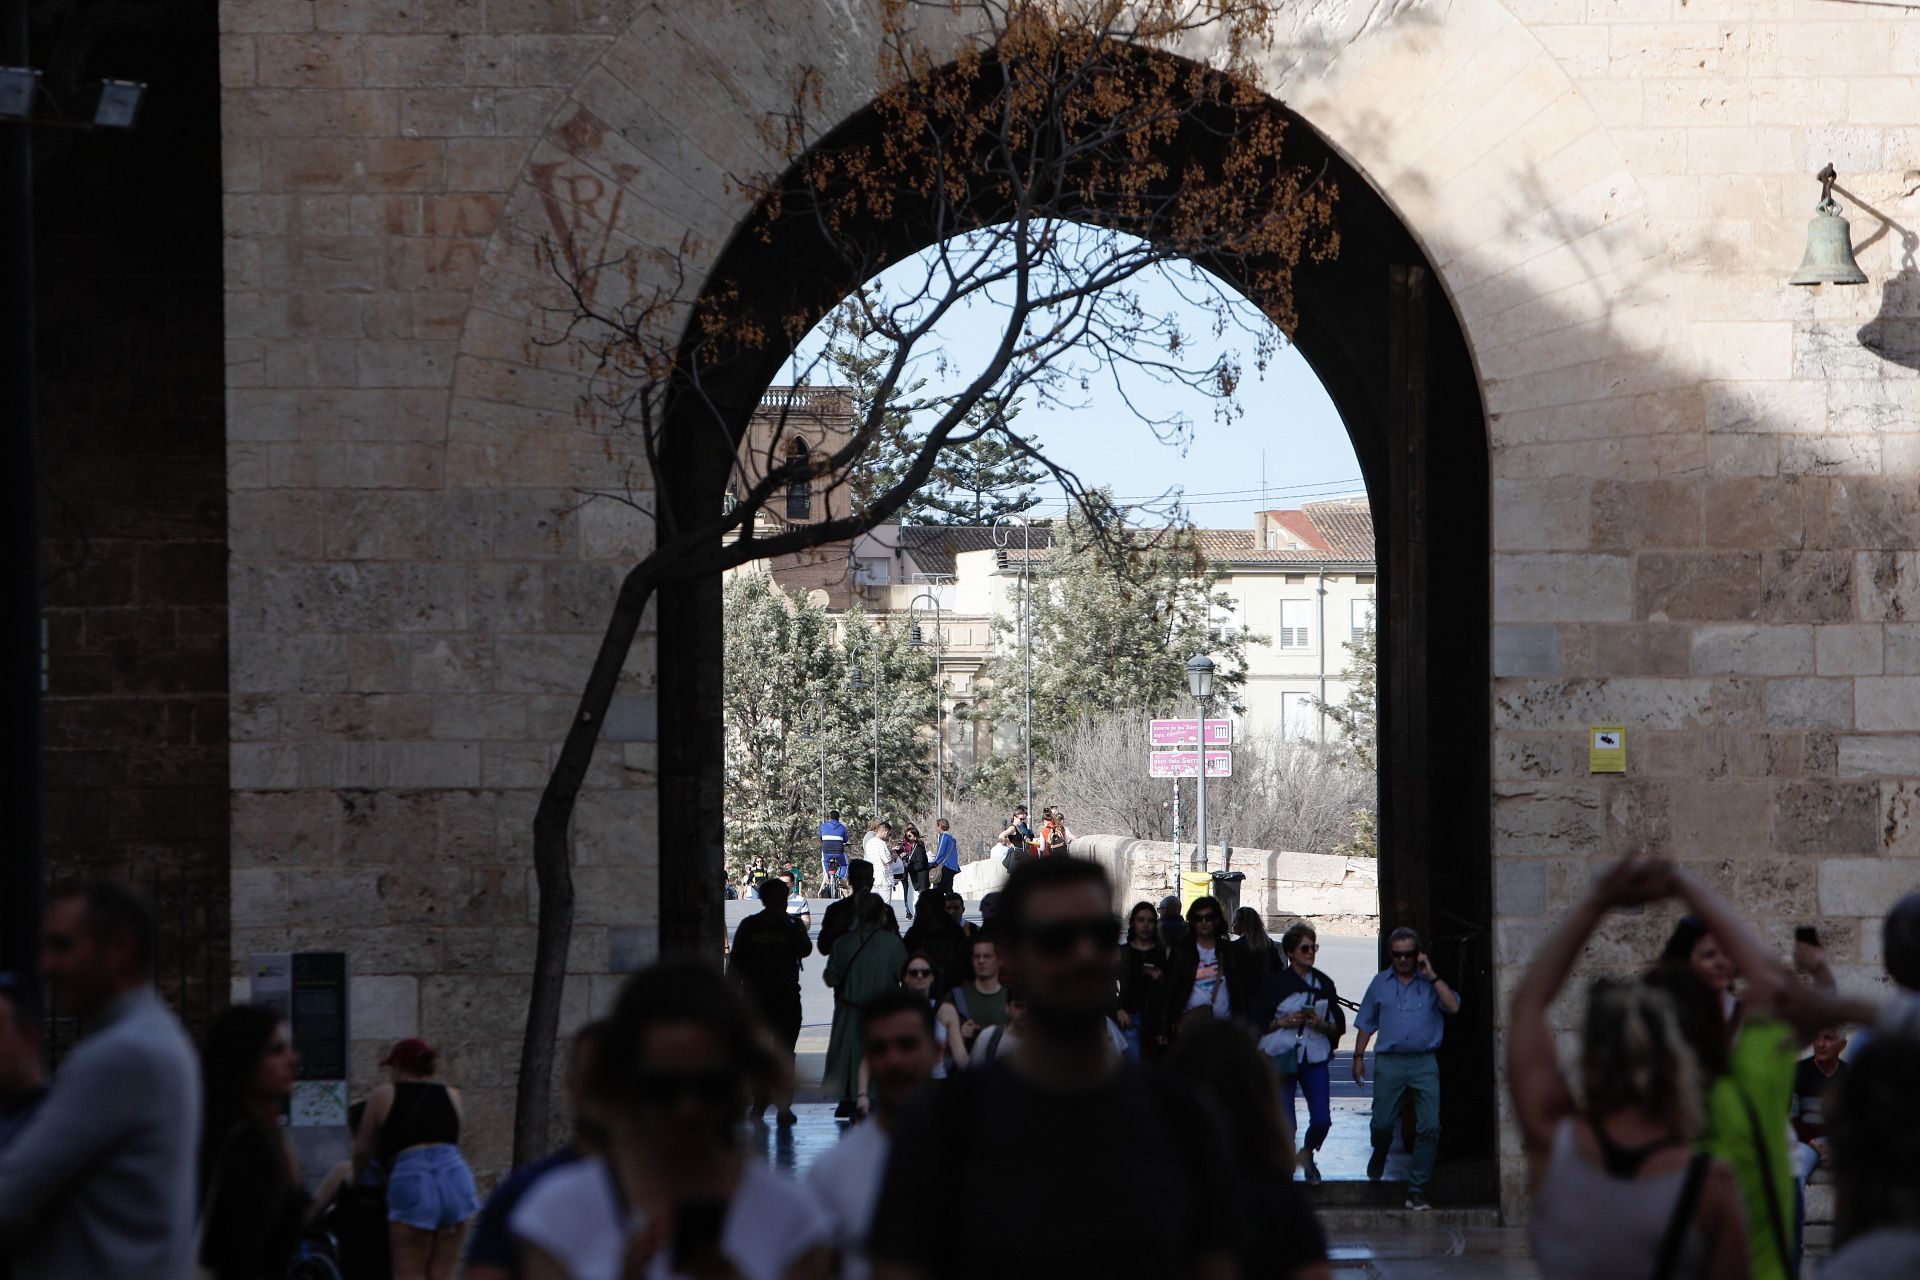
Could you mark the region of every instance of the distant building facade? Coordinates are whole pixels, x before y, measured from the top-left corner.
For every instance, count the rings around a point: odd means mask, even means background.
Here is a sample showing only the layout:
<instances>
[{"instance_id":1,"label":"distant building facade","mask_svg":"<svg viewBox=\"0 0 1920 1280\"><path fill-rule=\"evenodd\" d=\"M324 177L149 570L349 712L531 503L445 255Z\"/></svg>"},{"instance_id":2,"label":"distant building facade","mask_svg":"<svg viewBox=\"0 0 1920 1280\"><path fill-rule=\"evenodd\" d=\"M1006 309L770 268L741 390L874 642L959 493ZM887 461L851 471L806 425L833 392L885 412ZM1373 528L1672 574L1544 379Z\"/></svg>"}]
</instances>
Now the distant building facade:
<instances>
[{"instance_id":1,"label":"distant building facade","mask_svg":"<svg viewBox=\"0 0 1920 1280\"><path fill-rule=\"evenodd\" d=\"M1371 512L1364 498L1343 498L1256 513L1252 528L1199 530L1203 551L1221 575L1215 591L1232 602L1213 619L1216 629L1246 629L1266 639L1249 647L1242 723L1248 731L1324 740L1330 729L1318 703L1337 703L1346 696L1350 642L1372 629L1376 572ZM937 644L933 623L936 603L947 763L962 771L993 748L996 728L974 714L989 690L986 669L996 646L995 618L1017 623L1019 580L1051 549L1052 530L1036 525L1025 537L1018 528L888 523L859 537L772 561L771 572L782 591L840 613L855 604L877 619L917 614L926 644ZM817 483L820 459L845 442L852 428L852 407L843 389L770 388L740 455L743 479L766 474L765 467L787 465L794 476L756 520L763 534L846 511L845 495Z\"/></svg>"}]
</instances>

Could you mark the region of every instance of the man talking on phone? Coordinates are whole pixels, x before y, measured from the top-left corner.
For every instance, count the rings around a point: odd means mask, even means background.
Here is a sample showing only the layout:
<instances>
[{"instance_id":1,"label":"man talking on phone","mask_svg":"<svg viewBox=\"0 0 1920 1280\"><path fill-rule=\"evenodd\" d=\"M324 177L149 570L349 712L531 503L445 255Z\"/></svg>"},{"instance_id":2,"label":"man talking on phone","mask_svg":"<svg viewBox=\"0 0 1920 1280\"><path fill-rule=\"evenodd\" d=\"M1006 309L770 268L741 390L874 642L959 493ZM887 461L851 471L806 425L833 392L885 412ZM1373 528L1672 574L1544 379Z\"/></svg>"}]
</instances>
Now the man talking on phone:
<instances>
[{"instance_id":1,"label":"man talking on phone","mask_svg":"<svg viewBox=\"0 0 1920 1280\"><path fill-rule=\"evenodd\" d=\"M1439 1076L1436 1053L1444 1037L1444 1017L1460 1010L1460 996L1435 972L1413 929L1398 928L1389 936L1390 967L1373 978L1361 1000L1354 1022L1357 1035L1353 1059L1353 1080L1363 1086L1365 1051L1376 1035L1375 1083L1371 1123L1372 1154L1367 1167L1370 1180L1381 1179L1402 1105L1411 1096L1415 1110L1415 1139L1405 1208L1421 1211L1431 1208L1425 1193L1437 1154L1439 1131Z\"/></svg>"}]
</instances>

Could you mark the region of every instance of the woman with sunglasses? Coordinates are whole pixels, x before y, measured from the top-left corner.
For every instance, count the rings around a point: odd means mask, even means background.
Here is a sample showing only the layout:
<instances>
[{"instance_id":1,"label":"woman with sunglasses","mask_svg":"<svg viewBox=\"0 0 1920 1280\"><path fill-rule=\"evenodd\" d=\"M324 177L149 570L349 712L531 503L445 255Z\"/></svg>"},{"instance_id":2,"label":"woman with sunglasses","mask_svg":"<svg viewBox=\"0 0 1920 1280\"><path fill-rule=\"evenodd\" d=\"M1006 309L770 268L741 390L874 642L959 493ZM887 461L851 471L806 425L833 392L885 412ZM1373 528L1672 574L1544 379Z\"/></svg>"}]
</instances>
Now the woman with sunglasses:
<instances>
[{"instance_id":1,"label":"woman with sunglasses","mask_svg":"<svg viewBox=\"0 0 1920 1280\"><path fill-rule=\"evenodd\" d=\"M1156 1040L1161 1046L1172 1042L1189 1019L1225 1019L1243 1010L1245 995L1233 946L1225 936L1225 919L1219 900L1207 894L1191 901L1186 916L1189 934L1169 949L1161 1016L1156 1021Z\"/></svg>"},{"instance_id":2,"label":"woman with sunglasses","mask_svg":"<svg viewBox=\"0 0 1920 1280\"><path fill-rule=\"evenodd\" d=\"M932 957L925 951L911 951L900 976L903 988L924 1000L935 1013L935 1039L938 1055L933 1074L936 1079L945 1078L950 1057L947 1048L950 1032L948 1025L937 1017L941 1004L937 995L939 975L938 967Z\"/></svg>"},{"instance_id":3,"label":"woman with sunglasses","mask_svg":"<svg viewBox=\"0 0 1920 1280\"><path fill-rule=\"evenodd\" d=\"M755 1080L764 1083L779 1066L736 992L715 969L696 964L666 964L640 973L627 983L590 1059L589 1105L607 1125L608 1152L549 1173L532 1186L509 1220L528 1280L620 1280L624 1276L687 1277L722 1275L750 1280L817 1280L830 1274L830 1256L820 1212L805 1192L741 1150L736 1120Z\"/></svg>"},{"instance_id":4,"label":"woman with sunglasses","mask_svg":"<svg viewBox=\"0 0 1920 1280\"><path fill-rule=\"evenodd\" d=\"M1281 1079L1283 1113L1297 1125L1295 1093L1305 1093L1310 1122L1299 1144L1299 1164L1306 1184L1317 1187L1323 1181L1314 1157L1331 1131L1330 1066L1334 1050L1345 1031L1345 1018L1333 980L1315 966L1318 951L1317 932L1303 920L1288 927L1279 946L1287 961L1285 968L1263 980L1251 1002L1256 1024L1267 1032L1260 1044Z\"/></svg>"},{"instance_id":5,"label":"woman with sunglasses","mask_svg":"<svg viewBox=\"0 0 1920 1280\"><path fill-rule=\"evenodd\" d=\"M1158 912L1152 903L1143 901L1135 904L1128 916L1127 940L1121 951L1122 962L1118 988L1116 1020L1126 1040L1128 1056L1137 1062L1141 1059L1143 1034L1155 992L1166 968L1167 950L1161 939Z\"/></svg>"}]
</instances>

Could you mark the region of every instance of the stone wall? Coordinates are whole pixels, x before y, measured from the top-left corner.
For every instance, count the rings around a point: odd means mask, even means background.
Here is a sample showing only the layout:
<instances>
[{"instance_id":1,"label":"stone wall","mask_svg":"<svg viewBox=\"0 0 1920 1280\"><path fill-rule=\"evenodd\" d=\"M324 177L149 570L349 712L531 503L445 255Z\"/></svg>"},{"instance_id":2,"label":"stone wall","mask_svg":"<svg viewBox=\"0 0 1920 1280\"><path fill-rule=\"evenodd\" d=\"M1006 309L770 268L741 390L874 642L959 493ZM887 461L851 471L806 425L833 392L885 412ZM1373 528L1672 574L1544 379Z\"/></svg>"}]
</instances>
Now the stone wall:
<instances>
[{"instance_id":1,"label":"stone wall","mask_svg":"<svg viewBox=\"0 0 1920 1280\"><path fill-rule=\"evenodd\" d=\"M1919 165L1920 28L1901 9L1813 0L1463 0L1449 5L1293 5L1266 66L1271 87L1368 174L1423 244L1471 344L1492 437L1493 743L1495 793L1457 799L1493 808L1501 990L1598 864L1641 844L1687 859L1731 892L1785 948L1792 923L1818 918L1848 984L1870 983L1880 963L1872 920L1920 877L1913 804L1920 787L1920 288L1903 248L1920 204L1904 174ZM769 164L758 127L809 65L828 113L853 114L873 95L870 10L773 0L656 9L606 0L432 0L402 11L335 0L230 0L222 6L226 138L235 950L335 942L355 952L362 1072L377 1040L415 1030L451 1041L453 1076L474 1091L477 1133L499 1132L531 936L526 821L613 580L649 534L573 491L608 479L605 443L577 424L579 373L545 335L539 242L570 234L594 247L724 245L746 211L729 176ZM648 705L656 632L636 645L622 735L604 755L576 842L583 914L573 1011L584 1015L653 924L655 767ZM1809 175L1836 162L1869 287L1791 289L1817 187ZM1602 968L1639 964L1666 924L1651 913L1611 923L1590 954ZM1585 734L1595 722L1628 725L1625 776L1589 775ZM1523 1204L1523 1173L1509 1132L1501 1174L1509 1208Z\"/></svg>"},{"instance_id":2,"label":"stone wall","mask_svg":"<svg viewBox=\"0 0 1920 1280\"><path fill-rule=\"evenodd\" d=\"M52 884L107 876L133 883L153 900L160 927L161 985L196 1032L226 1000L228 825L227 591L220 214L219 98L213 13L197 10L154 30L90 31L80 17L46 23L34 48L35 65L49 68L47 90L66 95L68 77L111 76L151 82L136 132L37 129L34 142L36 266L35 326L46 671L45 719L46 877ZM56 1050L74 1027L56 1023Z\"/></svg>"},{"instance_id":3,"label":"stone wall","mask_svg":"<svg viewBox=\"0 0 1920 1280\"><path fill-rule=\"evenodd\" d=\"M1379 928L1379 894L1377 870L1372 860L1337 856L1236 848L1213 866L1216 871L1241 873L1239 905L1259 908L1270 932L1277 935L1296 920L1307 919L1329 935L1375 936ZM1114 879L1123 912L1139 900L1157 904L1164 895L1180 893L1179 874L1192 864L1193 847L1110 835L1078 836L1070 849L1073 855L1100 862Z\"/></svg>"}]
</instances>

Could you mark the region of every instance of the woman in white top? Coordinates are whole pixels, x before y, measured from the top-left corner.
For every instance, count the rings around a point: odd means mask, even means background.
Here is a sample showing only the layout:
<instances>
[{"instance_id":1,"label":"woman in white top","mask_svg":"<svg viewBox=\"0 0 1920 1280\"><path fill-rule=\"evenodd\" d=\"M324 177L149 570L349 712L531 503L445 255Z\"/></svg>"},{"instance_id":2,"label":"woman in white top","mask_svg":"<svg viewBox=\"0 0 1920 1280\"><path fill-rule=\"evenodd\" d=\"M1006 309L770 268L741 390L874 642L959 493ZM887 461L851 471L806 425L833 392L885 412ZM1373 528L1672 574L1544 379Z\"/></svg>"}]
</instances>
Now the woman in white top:
<instances>
[{"instance_id":1,"label":"woman in white top","mask_svg":"<svg viewBox=\"0 0 1920 1280\"><path fill-rule=\"evenodd\" d=\"M608 1154L560 1169L535 1183L509 1221L528 1280L656 1280L724 1274L747 1280L825 1280L831 1263L820 1211L803 1190L747 1156L738 1145L736 1124L753 1081L776 1069L738 996L717 971L700 965L659 965L629 980L592 1056L588 1103L608 1124Z\"/></svg>"}]
</instances>

